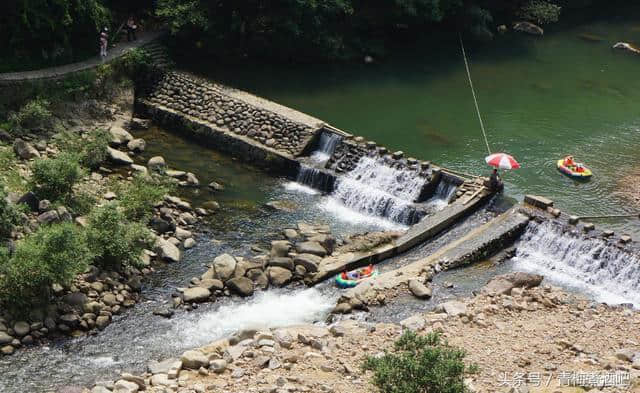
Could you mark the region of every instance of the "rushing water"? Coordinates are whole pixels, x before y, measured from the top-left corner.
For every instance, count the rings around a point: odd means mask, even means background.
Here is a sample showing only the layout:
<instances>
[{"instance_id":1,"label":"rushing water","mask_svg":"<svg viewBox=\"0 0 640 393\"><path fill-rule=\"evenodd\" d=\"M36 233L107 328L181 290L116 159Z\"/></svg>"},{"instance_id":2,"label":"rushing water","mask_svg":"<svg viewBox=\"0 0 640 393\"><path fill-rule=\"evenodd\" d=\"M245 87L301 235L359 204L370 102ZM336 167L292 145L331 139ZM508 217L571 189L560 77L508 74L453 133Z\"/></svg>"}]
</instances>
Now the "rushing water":
<instances>
[{"instance_id":1,"label":"rushing water","mask_svg":"<svg viewBox=\"0 0 640 393\"><path fill-rule=\"evenodd\" d=\"M492 150L510 152L522 165L522 169L504 174L507 194L520 199L527 193L541 194L554 199L557 206L572 213L586 215L630 212L640 209L623 196L624 186L619 184L620 175L640 165L637 147L640 143L640 80L637 76L640 57L610 49L616 41L632 41L637 38L640 22L631 18L639 14L636 8L619 10L621 16L602 22L582 24L556 31L550 27L542 38L511 34L497 37L495 41L485 45L466 42L474 82ZM489 174L483 160L487 152L480 131L456 35L442 37L441 44L424 44L369 65L334 66L316 65L270 68L253 64L209 71L214 78L311 114L349 132L367 137L392 149L402 150L409 155L473 174ZM576 182L557 172L555 162L566 154L573 154L595 172L593 179L586 183ZM603 222L608 226L640 236L638 220L616 221ZM579 38L585 32L602 39L598 41Z\"/></svg>"},{"instance_id":2,"label":"rushing water","mask_svg":"<svg viewBox=\"0 0 640 393\"><path fill-rule=\"evenodd\" d=\"M559 226L551 222L540 224L531 224L522 238L516 254L512 261L513 269L534 272L544 275L548 281L591 295L597 300L611 304L630 303L637 307L640 306L640 255L634 255L602 239L584 239L581 233L566 232Z\"/></svg>"}]
</instances>

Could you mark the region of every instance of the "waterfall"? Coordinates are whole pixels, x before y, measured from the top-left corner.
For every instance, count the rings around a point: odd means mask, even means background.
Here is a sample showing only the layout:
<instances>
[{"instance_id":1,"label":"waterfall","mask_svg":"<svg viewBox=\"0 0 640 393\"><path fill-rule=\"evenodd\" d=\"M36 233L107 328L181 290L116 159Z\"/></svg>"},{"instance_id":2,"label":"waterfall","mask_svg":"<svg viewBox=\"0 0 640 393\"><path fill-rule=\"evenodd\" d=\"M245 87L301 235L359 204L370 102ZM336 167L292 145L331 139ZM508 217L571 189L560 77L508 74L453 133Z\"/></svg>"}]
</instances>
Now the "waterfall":
<instances>
[{"instance_id":1,"label":"waterfall","mask_svg":"<svg viewBox=\"0 0 640 393\"><path fill-rule=\"evenodd\" d=\"M599 301L613 304L624 303L632 303L636 307L640 306L640 255L630 253L599 238L584 239L580 234L565 233L559 225L551 222L547 222L540 224L530 224L520 243L514 260L514 269L536 272L541 274L551 281L575 289L588 292Z\"/></svg>"},{"instance_id":2,"label":"waterfall","mask_svg":"<svg viewBox=\"0 0 640 393\"><path fill-rule=\"evenodd\" d=\"M313 162L321 164L325 164L329 159L342 139L340 135L330 132L321 132L318 143L317 148L311 155L310 158Z\"/></svg>"},{"instance_id":3,"label":"waterfall","mask_svg":"<svg viewBox=\"0 0 640 393\"><path fill-rule=\"evenodd\" d=\"M348 208L371 215L385 217L404 224L411 224L417 222L424 214L416 209L413 204L414 200L419 196L425 181L415 170L401 169L396 169L387 165L380 159L375 159L368 157L362 157L354 169L336 182L335 188L332 196L339 200Z\"/></svg>"},{"instance_id":4,"label":"waterfall","mask_svg":"<svg viewBox=\"0 0 640 393\"><path fill-rule=\"evenodd\" d=\"M334 189L335 177L321 170L302 164L297 175L296 182L320 191L327 193L331 192Z\"/></svg>"},{"instance_id":5,"label":"waterfall","mask_svg":"<svg viewBox=\"0 0 640 393\"><path fill-rule=\"evenodd\" d=\"M427 204L434 210L440 210L447 206L451 200L457 190L457 186L455 184L442 179L438 184L435 191L433 196L428 200Z\"/></svg>"}]
</instances>

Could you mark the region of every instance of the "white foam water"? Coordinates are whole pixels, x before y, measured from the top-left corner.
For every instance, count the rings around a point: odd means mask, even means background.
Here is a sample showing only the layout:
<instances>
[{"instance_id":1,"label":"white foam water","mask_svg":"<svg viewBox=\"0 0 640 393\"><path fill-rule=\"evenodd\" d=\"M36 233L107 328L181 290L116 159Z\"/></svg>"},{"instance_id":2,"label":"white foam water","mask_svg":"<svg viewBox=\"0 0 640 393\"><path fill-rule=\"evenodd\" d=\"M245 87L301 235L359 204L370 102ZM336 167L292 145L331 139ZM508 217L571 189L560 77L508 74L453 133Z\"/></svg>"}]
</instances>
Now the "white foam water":
<instances>
[{"instance_id":1,"label":"white foam water","mask_svg":"<svg viewBox=\"0 0 640 393\"><path fill-rule=\"evenodd\" d=\"M373 226L385 230L406 230L408 226L372 215L361 213L347 207L333 197L329 196L324 199L320 205L322 209L330 213L339 220L352 224L359 225L363 224Z\"/></svg>"},{"instance_id":2,"label":"white foam water","mask_svg":"<svg viewBox=\"0 0 640 393\"><path fill-rule=\"evenodd\" d=\"M319 139L318 144L318 149L313 152L310 157L311 161L320 164L325 164L329 160L331 156L334 152L337 146L342 139L342 137L336 134L329 132L322 132Z\"/></svg>"},{"instance_id":3,"label":"white foam water","mask_svg":"<svg viewBox=\"0 0 640 393\"><path fill-rule=\"evenodd\" d=\"M310 288L294 292L282 290L273 290L260 292L248 300L244 299L239 303L224 305L215 310L192 320L187 320L175 325L167 335L168 342L179 340L180 346L192 347L201 346L228 335L240 329L253 328L268 328L281 327L304 323L310 323L323 318L332 308L335 304L335 298L322 294L318 289Z\"/></svg>"},{"instance_id":4,"label":"white foam water","mask_svg":"<svg viewBox=\"0 0 640 393\"><path fill-rule=\"evenodd\" d=\"M585 239L580 236L564 232L557 224L546 222L541 224L530 224L520 243L513 261L515 270L522 270L542 274L551 282L591 295L597 301L612 304L630 303L640 308L640 256L629 253L600 239Z\"/></svg>"},{"instance_id":5,"label":"white foam water","mask_svg":"<svg viewBox=\"0 0 640 393\"><path fill-rule=\"evenodd\" d=\"M434 193L433 197L429 199L428 204L431 208L435 211L444 209L450 202L453 196L457 190L457 186L442 179L438 184Z\"/></svg>"},{"instance_id":6,"label":"white foam water","mask_svg":"<svg viewBox=\"0 0 640 393\"><path fill-rule=\"evenodd\" d=\"M320 193L320 192L308 186L301 184L297 182L291 181L292 182L287 182L283 184L283 186L287 191L292 192L297 192L306 194L311 195L316 195Z\"/></svg>"}]
</instances>

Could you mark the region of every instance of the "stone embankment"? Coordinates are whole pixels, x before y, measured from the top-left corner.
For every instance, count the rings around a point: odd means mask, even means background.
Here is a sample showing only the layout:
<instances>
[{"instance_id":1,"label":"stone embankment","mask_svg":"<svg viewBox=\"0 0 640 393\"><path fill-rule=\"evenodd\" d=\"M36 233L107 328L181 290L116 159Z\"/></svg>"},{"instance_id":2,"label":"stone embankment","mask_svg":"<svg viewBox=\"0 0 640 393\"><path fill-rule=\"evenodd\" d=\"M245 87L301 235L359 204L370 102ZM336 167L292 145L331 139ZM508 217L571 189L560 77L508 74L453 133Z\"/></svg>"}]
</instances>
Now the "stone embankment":
<instances>
[{"instance_id":1,"label":"stone embankment","mask_svg":"<svg viewBox=\"0 0 640 393\"><path fill-rule=\"evenodd\" d=\"M443 303L433 311L414 315L398 324L378 323L344 320L329 326L305 325L271 329L246 329L198 349L190 350L175 358L150 362L146 371L139 376L124 372L117 381L98 383L90 393L180 392L197 393L222 391L232 393L259 392L271 393L298 392L334 392L338 393L375 392L370 373L362 371L360 367L366 356L380 356L386 351L392 351L393 343L407 328L422 334L438 331L449 343L466 350L465 363L478 365L477 373L467 375L465 383L471 392L558 392L563 393L628 391L640 381L640 330L632 328L640 324L640 314L628 309L597 304L549 286L539 287L542 276L520 273L496 277L474 297Z\"/></svg>"}]
</instances>

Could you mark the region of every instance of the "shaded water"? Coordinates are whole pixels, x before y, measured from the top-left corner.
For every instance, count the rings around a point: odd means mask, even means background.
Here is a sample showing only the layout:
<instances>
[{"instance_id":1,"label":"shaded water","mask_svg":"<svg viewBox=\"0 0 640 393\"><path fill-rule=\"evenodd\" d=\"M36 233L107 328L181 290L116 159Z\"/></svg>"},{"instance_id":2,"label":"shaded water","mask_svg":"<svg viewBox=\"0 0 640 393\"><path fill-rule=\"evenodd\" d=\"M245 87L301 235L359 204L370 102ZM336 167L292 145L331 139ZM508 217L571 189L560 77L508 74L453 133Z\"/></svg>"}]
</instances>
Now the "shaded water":
<instances>
[{"instance_id":1,"label":"shaded water","mask_svg":"<svg viewBox=\"0 0 640 393\"><path fill-rule=\"evenodd\" d=\"M617 184L621 173L640 166L640 111L636 108L640 98L639 57L610 49L615 42L637 40L639 20L629 20L639 13L636 8L621 9L619 18L567 28L559 32L550 31L542 38L508 34L485 46L467 42L473 78L492 150L510 152L522 163L522 169L505 174L507 194L521 199L525 193L543 194L555 200L557 206L572 213L586 215L630 212L640 209L623 196L624 186ZM351 133L364 136L391 148L459 170L475 174L489 174L482 158L486 155L456 35L439 45L427 44L370 65L317 65L269 68L261 64L204 70L213 78L311 114ZM555 162L566 154L572 154L595 172L589 183L578 183L557 172ZM640 235L640 225L637 220L625 221L602 222L615 229ZM601 41L590 41L579 38L584 32L601 37Z\"/></svg>"}]
</instances>

